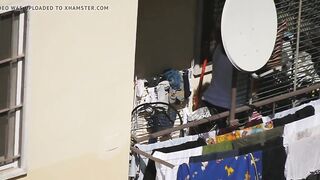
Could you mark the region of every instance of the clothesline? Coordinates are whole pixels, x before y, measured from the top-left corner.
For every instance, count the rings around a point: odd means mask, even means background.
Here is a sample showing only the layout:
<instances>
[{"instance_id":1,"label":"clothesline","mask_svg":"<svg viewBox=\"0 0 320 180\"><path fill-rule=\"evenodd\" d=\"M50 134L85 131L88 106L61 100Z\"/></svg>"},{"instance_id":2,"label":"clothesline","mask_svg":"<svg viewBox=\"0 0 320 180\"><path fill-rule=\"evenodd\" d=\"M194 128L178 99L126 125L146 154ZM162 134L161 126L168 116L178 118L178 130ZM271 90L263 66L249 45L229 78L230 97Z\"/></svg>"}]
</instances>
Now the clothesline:
<instances>
[{"instance_id":1,"label":"clothesline","mask_svg":"<svg viewBox=\"0 0 320 180\"><path fill-rule=\"evenodd\" d=\"M133 147L132 146L131 150L136 153L141 155L158 163L168 167L172 169L175 166L173 165L172 164L167 162L167 161L157 158L152 155L145 152L137 148ZM281 119L282 125L283 123L287 123L289 121L285 121L282 122L283 119L282 120ZM303 116L301 115L296 116L301 118ZM281 124L280 122L280 124L278 123L277 122L277 126L281 125ZM251 125L252 126L247 126L249 127L253 126ZM274 125L276 125L275 123Z\"/></svg>"},{"instance_id":2,"label":"clothesline","mask_svg":"<svg viewBox=\"0 0 320 180\"><path fill-rule=\"evenodd\" d=\"M169 134L172 132L178 131L183 129L197 126L208 122L215 121L228 116L230 115L230 111L225 111L227 112L220 113L207 118L196 121L191 122L175 127L156 132L139 138L133 137L137 143L147 140L151 138L156 138L164 135ZM299 95L310 92L312 91L320 88L320 83L305 88L303 88L299 90L288 93L257 102L253 103L249 106L249 105L242 106L236 109L236 113L244 112L245 111L250 110L252 106L255 107L259 107L279 101L293 97Z\"/></svg>"}]
</instances>

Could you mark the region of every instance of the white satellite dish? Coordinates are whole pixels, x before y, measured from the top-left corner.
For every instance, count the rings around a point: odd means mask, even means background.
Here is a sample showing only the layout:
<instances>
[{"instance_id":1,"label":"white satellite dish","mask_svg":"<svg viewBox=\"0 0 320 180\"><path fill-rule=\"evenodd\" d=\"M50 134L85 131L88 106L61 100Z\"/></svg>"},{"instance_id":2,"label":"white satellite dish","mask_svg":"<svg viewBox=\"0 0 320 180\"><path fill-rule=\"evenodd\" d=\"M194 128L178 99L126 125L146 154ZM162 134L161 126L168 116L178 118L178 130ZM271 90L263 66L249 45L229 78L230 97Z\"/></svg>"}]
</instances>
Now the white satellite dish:
<instances>
[{"instance_id":1,"label":"white satellite dish","mask_svg":"<svg viewBox=\"0 0 320 180\"><path fill-rule=\"evenodd\" d=\"M226 0L222 14L221 27L222 42L228 57L233 65L239 70L251 72L255 71L261 68L266 64L270 57L274 48L277 34L277 15L275 5L273 0Z\"/></svg>"}]
</instances>

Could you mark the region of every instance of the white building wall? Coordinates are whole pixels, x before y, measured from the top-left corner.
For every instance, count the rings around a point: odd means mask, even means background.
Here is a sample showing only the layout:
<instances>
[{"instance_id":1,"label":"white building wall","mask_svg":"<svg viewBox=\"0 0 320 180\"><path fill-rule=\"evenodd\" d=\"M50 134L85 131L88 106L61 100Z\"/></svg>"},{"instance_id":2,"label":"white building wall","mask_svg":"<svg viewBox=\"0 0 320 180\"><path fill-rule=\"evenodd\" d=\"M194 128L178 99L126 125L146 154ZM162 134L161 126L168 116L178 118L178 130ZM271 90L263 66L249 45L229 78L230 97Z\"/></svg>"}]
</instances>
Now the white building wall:
<instances>
[{"instance_id":1,"label":"white building wall","mask_svg":"<svg viewBox=\"0 0 320 180\"><path fill-rule=\"evenodd\" d=\"M88 1L84 0L72 1L63 0L57 1L40 0L32 2L26 2L32 5L67 5L71 4L78 5L109 5L109 11L30 11L28 41L25 110L26 133L25 140L25 159L27 170L26 180L72 180L127 179L128 169L128 159L130 136L130 113L132 106L135 44L138 0L128 0ZM21 1L0 1L1 5L21 3Z\"/></svg>"}]
</instances>

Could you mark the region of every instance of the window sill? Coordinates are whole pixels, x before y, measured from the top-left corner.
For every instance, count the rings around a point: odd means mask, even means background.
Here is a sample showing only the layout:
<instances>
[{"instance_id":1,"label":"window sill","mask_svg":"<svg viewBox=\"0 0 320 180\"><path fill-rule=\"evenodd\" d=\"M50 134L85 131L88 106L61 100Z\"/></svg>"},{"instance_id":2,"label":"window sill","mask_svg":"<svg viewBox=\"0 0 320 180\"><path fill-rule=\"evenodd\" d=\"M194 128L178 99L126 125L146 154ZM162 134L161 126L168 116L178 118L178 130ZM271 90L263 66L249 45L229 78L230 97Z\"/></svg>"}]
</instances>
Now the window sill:
<instances>
[{"instance_id":1,"label":"window sill","mask_svg":"<svg viewBox=\"0 0 320 180\"><path fill-rule=\"evenodd\" d=\"M11 168L6 170L0 171L0 179L6 180L10 179L15 178L26 175L27 173L28 172L24 169L20 168Z\"/></svg>"}]
</instances>

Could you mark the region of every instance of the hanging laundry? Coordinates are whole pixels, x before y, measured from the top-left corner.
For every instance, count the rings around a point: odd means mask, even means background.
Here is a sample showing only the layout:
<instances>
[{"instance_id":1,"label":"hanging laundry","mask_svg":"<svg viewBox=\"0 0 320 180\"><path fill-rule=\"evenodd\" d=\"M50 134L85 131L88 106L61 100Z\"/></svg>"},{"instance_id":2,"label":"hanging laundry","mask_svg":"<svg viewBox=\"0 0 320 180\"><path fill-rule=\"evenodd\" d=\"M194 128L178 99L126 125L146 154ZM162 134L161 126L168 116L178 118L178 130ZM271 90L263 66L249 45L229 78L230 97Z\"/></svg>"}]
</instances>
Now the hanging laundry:
<instances>
[{"instance_id":1,"label":"hanging laundry","mask_svg":"<svg viewBox=\"0 0 320 180\"><path fill-rule=\"evenodd\" d=\"M291 114L295 114L297 111L302 109L306 107L307 106L311 106L313 107L315 111L314 111L315 113L313 114L320 114L320 100L316 100L309 102L293 108L280 112L276 113L273 117L269 116L271 117L264 117L262 118L264 122L269 121L272 119L277 119L282 118L286 116Z\"/></svg>"},{"instance_id":2,"label":"hanging laundry","mask_svg":"<svg viewBox=\"0 0 320 180\"><path fill-rule=\"evenodd\" d=\"M205 140L211 137L215 136L216 132L215 131L211 131L211 132L204 133L191 136L187 136L183 137L156 143L150 144L136 144L135 147L149 154L152 154L155 149L165 148L167 147L171 147L183 144L188 142L192 142L196 141L200 138ZM146 169L149 159L143 156L135 155L137 156L133 155L131 157L132 161L130 165L130 177L134 177L138 176L137 178L138 180L142 180L146 171Z\"/></svg>"},{"instance_id":3,"label":"hanging laundry","mask_svg":"<svg viewBox=\"0 0 320 180\"><path fill-rule=\"evenodd\" d=\"M218 152L228 151L233 149L233 146L231 141L227 141L223 142L215 144L207 145L208 146L203 146L203 153L201 154L206 154Z\"/></svg>"},{"instance_id":4,"label":"hanging laundry","mask_svg":"<svg viewBox=\"0 0 320 180\"><path fill-rule=\"evenodd\" d=\"M189 165L185 164L181 165L178 170L177 179L180 180L190 179L191 180L220 179L238 179L253 180L262 179L262 152L258 151L244 155L210 161L206 162L190 163Z\"/></svg>"},{"instance_id":5,"label":"hanging laundry","mask_svg":"<svg viewBox=\"0 0 320 180\"><path fill-rule=\"evenodd\" d=\"M202 147L197 147L199 148L195 148L187 150L177 152L169 153L162 153L157 151L152 155L155 157L166 161L176 166L172 169L168 167L158 163L156 163L156 171L157 169L156 178L158 180L171 180L177 179L177 175L178 169L180 164L186 163L189 161L189 157L194 156L198 156L202 154Z\"/></svg>"},{"instance_id":6,"label":"hanging laundry","mask_svg":"<svg viewBox=\"0 0 320 180\"><path fill-rule=\"evenodd\" d=\"M200 138L196 141L188 142L178 145L164 148L158 149L152 150L154 151L150 154L154 154L154 152L158 152L167 153L176 152L186 150L191 150L189 149L200 147L206 144L204 140ZM156 178L156 171L155 162L151 160L149 160L147 165L146 167L146 171L144 175L144 180L152 180Z\"/></svg>"},{"instance_id":7,"label":"hanging laundry","mask_svg":"<svg viewBox=\"0 0 320 180\"><path fill-rule=\"evenodd\" d=\"M154 149L162 148L182 144L186 142L192 141L196 141L199 137L199 135L196 135L192 136L188 136L180 138L174 139L156 143L150 144L136 144L135 147L149 154L151 154ZM138 179L141 180L142 180L144 175L146 166L147 166L148 162L149 159L143 156L133 156L135 155L131 156L132 161L130 165L129 172L130 172L129 177L136 177L138 173Z\"/></svg>"},{"instance_id":8,"label":"hanging laundry","mask_svg":"<svg viewBox=\"0 0 320 180\"><path fill-rule=\"evenodd\" d=\"M156 176L154 176L155 170L152 170L154 165L153 166L153 162L149 160L148 163L146 170L148 169L150 173L146 174L145 173L144 179L147 180L159 179L175 177L176 173L177 173L177 169L180 164L186 161L187 163L188 158L192 156L197 156L202 154L206 154L215 152L219 152L228 151L233 149L232 144L231 142L225 142L213 145L204 146L198 146L201 145L201 144L192 142L186 143L182 146L176 146L163 149L157 150L153 153L153 156L166 161L173 164L178 166L172 169L158 163L154 163L156 164ZM199 149L201 149L201 153L199 155ZM186 150L181 150L186 148L190 148ZM192 152L197 152L195 153Z\"/></svg>"},{"instance_id":9,"label":"hanging laundry","mask_svg":"<svg viewBox=\"0 0 320 180\"><path fill-rule=\"evenodd\" d=\"M137 178L150 180L157 179L175 179L179 178L200 179L216 178L231 179L237 179L247 174L246 178L251 179L274 179L281 180L285 179L285 172L288 178L305 178L312 174L314 174L320 170L320 155L316 150L314 153L308 145L313 142L312 147L320 146L318 139L320 139L320 122L317 121L319 115L315 112L320 112L320 99L282 112L276 113L273 118L269 117L262 117L247 123L243 129L235 129L230 133L222 134L222 132L228 132L231 128L225 131L221 130L217 136L215 131L201 135L189 136L188 140L181 144L183 138L178 138L175 144L170 144L173 140L165 142L159 142L152 145L141 145L137 144L136 147L148 147L152 149L149 153L153 152L153 156L176 166L172 169L156 161L147 161L147 167L143 175ZM245 166L245 160L238 162L233 159L247 156L259 152L260 168L259 172L255 174L249 166ZM204 140L198 141L193 140L197 137L201 137ZM210 140L214 141L213 144L206 145ZM305 154L311 155L309 159ZM166 146L166 148L158 147L160 146ZM138 160L133 157L133 161ZM244 172L243 168L248 170ZM238 163L239 166L233 165ZM307 163L299 163L303 161ZM140 163L136 163L138 167ZM222 162L223 166L219 166Z\"/></svg>"},{"instance_id":10,"label":"hanging laundry","mask_svg":"<svg viewBox=\"0 0 320 180\"><path fill-rule=\"evenodd\" d=\"M145 79L140 79L136 80L136 85L135 83L136 89L136 95L138 98L142 98L143 95L145 90L145 85L144 85L146 81Z\"/></svg>"},{"instance_id":11,"label":"hanging laundry","mask_svg":"<svg viewBox=\"0 0 320 180\"><path fill-rule=\"evenodd\" d=\"M309 105L311 106L307 106L297 111L293 114L290 114L278 119L272 119L274 127L283 126L286 124L287 124L303 119L307 117L313 116L315 114L315 110L313 106Z\"/></svg>"},{"instance_id":12,"label":"hanging laundry","mask_svg":"<svg viewBox=\"0 0 320 180\"><path fill-rule=\"evenodd\" d=\"M219 143L228 141L232 141L237 139L241 137L240 131L238 130L236 131L222 135L217 136L216 138L216 142Z\"/></svg>"},{"instance_id":13,"label":"hanging laundry","mask_svg":"<svg viewBox=\"0 0 320 180\"><path fill-rule=\"evenodd\" d=\"M271 120L270 122L263 123L250 127L244 128L246 129L239 130L240 132L240 136L243 137L250 135L256 134L262 132L266 130L269 130L273 128L273 124Z\"/></svg>"},{"instance_id":14,"label":"hanging laundry","mask_svg":"<svg viewBox=\"0 0 320 180\"><path fill-rule=\"evenodd\" d=\"M320 170L320 151L313 148L317 148L320 147L320 135L310 137L306 138L293 142L288 143L287 148L287 154L288 152L285 168L286 179L304 179L306 178L312 173Z\"/></svg>"},{"instance_id":15,"label":"hanging laundry","mask_svg":"<svg viewBox=\"0 0 320 180\"><path fill-rule=\"evenodd\" d=\"M246 154L257 151L262 151L262 156L263 170L262 175L263 179L271 179L284 180L285 178L284 174L284 170L286 159L286 154L285 150L283 146L283 138L278 136L277 137L273 137L269 139L266 139L263 143L257 142L257 144L249 145L239 148L235 148L234 150L207 154L199 156L191 157L189 159L189 163L203 162L222 159L230 157L240 156Z\"/></svg>"},{"instance_id":16,"label":"hanging laundry","mask_svg":"<svg viewBox=\"0 0 320 180\"><path fill-rule=\"evenodd\" d=\"M284 131L283 135L284 139L284 145L286 145L292 142L294 142L300 140L304 138L310 137L320 132L313 128L320 126L320 122L318 118L316 118L320 115L316 115L304 119L302 120L291 123L284 126Z\"/></svg>"},{"instance_id":17,"label":"hanging laundry","mask_svg":"<svg viewBox=\"0 0 320 180\"><path fill-rule=\"evenodd\" d=\"M262 162L263 166L262 171L262 179L270 180L274 179L279 180L284 180L285 178L284 172L286 159L287 157L285 150L283 146L283 138L279 136L276 137L274 137L267 140L262 144L260 143L248 146L243 147L239 149L238 148L239 154L239 155L246 154L250 152L259 151L257 150L262 151Z\"/></svg>"},{"instance_id":18,"label":"hanging laundry","mask_svg":"<svg viewBox=\"0 0 320 180\"><path fill-rule=\"evenodd\" d=\"M239 155L239 151L235 149L234 150L230 150L219 152L211 152L213 153L204 154L200 156L194 156L189 158L189 163L204 162L213 160L222 159L230 157L234 157Z\"/></svg>"},{"instance_id":19,"label":"hanging laundry","mask_svg":"<svg viewBox=\"0 0 320 180\"><path fill-rule=\"evenodd\" d=\"M239 130L237 129L229 133L224 134L220 131L219 130L218 136L212 137L207 140L208 144L212 144L219 143L227 141L233 141L240 138L247 136L256 134L264 131L267 130L273 129L273 126L272 121L270 121L268 122L262 123L254 126L245 128L241 130ZM227 131L222 131L225 132ZM228 127L227 129L229 129Z\"/></svg>"},{"instance_id":20,"label":"hanging laundry","mask_svg":"<svg viewBox=\"0 0 320 180\"><path fill-rule=\"evenodd\" d=\"M239 149L248 146L258 144L263 144L267 141L273 138L277 137L282 136L283 132L283 127L277 127L270 130L259 133L241 138L238 139L232 142L235 149Z\"/></svg>"}]
</instances>

